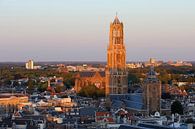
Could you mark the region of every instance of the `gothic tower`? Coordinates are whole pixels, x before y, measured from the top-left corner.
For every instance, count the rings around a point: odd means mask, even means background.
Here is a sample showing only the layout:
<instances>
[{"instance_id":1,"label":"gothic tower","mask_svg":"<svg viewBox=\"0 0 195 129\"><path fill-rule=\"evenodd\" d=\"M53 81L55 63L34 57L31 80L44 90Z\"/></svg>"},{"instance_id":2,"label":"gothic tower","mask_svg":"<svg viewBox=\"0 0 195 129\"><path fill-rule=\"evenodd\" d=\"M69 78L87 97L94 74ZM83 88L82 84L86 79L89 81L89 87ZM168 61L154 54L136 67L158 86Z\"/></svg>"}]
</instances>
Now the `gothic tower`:
<instances>
[{"instance_id":1,"label":"gothic tower","mask_svg":"<svg viewBox=\"0 0 195 129\"><path fill-rule=\"evenodd\" d=\"M150 70L147 75L147 77L144 82L143 87L143 96L145 108L147 109L148 113L148 115L152 114L156 112L160 112L160 108L161 92L161 84L159 80L158 80L156 76L156 71L155 73L154 68L155 67L151 66Z\"/></svg>"},{"instance_id":2,"label":"gothic tower","mask_svg":"<svg viewBox=\"0 0 195 129\"><path fill-rule=\"evenodd\" d=\"M106 76L106 95L113 94L123 94L127 93L128 89L127 79L126 64L126 51L124 42L123 23L119 21L118 17L116 16L114 20L110 25L109 44L107 50L107 57Z\"/></svg>"}]
</instances>

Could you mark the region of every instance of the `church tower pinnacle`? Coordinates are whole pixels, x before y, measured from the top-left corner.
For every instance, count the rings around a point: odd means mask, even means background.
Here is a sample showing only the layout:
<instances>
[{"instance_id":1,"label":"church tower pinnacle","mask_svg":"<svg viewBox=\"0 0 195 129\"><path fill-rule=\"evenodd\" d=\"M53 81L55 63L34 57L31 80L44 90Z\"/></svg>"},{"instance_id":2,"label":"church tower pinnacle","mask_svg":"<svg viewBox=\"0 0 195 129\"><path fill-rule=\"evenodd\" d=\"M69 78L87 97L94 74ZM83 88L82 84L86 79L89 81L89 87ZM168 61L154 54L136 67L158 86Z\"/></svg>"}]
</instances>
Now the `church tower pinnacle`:
<instances>
[{"instance_id":1,"label":"church tower pinnacle","mask_svg":"<svg viewBox=\"0 0 195 129\"><path fill-rule=\"evenodd\" d=\"M116 15L114 20L110 25L109 44L107 50L107 58L106 77L106 95L113 94L122 94L127 93L128 88L127 83L126 61L126 51L124 41L123 23L121 22L120 21L117 15Z\"/></svg>"}]
</instances>

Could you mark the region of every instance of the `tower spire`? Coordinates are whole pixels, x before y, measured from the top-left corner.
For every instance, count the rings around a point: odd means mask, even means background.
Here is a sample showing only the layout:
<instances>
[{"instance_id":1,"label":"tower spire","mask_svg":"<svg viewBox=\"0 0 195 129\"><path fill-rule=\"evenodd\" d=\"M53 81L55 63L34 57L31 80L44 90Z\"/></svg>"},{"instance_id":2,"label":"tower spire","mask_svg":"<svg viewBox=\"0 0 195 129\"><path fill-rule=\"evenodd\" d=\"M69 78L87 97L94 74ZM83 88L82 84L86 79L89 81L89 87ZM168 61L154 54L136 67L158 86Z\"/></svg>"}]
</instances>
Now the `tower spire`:
<instances>
[{"instance_id":1,"label":"tower spire","mask_svg":"<svg viewBox=\"0 0 195 129\"><path fill-rule=\"evenodd\" d=\"M118 13L116 11L116 15L115 18L113 22L113 24L120 24L120 22L118 18Z\"/></svg>"}]
</instances>

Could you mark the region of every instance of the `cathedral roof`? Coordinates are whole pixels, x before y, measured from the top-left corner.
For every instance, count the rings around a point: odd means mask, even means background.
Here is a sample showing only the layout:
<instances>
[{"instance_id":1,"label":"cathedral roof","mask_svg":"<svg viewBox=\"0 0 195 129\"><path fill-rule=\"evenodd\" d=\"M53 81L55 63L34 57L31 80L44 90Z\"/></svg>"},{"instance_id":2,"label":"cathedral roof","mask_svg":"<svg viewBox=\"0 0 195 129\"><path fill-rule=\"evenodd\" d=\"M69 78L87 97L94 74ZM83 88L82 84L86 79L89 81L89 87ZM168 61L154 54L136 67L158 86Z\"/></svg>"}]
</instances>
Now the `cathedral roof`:
<instances>
[{"instance_id":1,"label":"cathedral roof","mask_svg":"<svg viewBox=\"0 0 195 129\"><path fill-rule=\"evenodd\" d=\"M96 73L97 72L93 72L89 71L91 72L82 72L78 73L80 74L80 77L93 77ZM105 72L103 71L99 72L97 73L99 73L101 77L105 77Z\"/></svg>"},{"instance_id":2,"label":"cathedral roof","mask_svg":"<svg viewBox=\"0 0 195 129\"><path fill-rule=\"evenodd\" d=\"M120 24L120 22L117 16L116 16L113 22L113 24Z\"/></svg>"}]
</instances>

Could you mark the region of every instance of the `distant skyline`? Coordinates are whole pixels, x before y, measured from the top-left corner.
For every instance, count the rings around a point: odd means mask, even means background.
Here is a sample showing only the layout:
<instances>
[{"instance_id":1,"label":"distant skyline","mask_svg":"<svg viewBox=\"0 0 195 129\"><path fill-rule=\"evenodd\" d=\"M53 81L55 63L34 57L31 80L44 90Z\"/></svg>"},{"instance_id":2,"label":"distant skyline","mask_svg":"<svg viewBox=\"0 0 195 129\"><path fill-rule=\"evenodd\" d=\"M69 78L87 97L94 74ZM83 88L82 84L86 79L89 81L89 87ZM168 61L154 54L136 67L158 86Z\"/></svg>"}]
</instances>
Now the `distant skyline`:
<instances>
[{"instance_id":1,"label":"distant skyline","mask_svg":"<svg viewBox=\"0 0 195 129\"><path fill-rule=\"evenodd\" d=\"M125 41L127 56L127 61L145 61L150 58L154 58L165 61L172 60L180 60L195 61L195 7L195 0L112 0L0 0L0 62L4 62L11 61L16 62L21 61L23 62L32 59L35 61L106 61L106 52L109 41L109 27L114 18L117 11L119 20L123 22L124 26Z\"/></svg>"}]
</instances>

